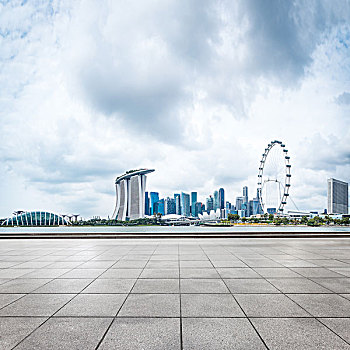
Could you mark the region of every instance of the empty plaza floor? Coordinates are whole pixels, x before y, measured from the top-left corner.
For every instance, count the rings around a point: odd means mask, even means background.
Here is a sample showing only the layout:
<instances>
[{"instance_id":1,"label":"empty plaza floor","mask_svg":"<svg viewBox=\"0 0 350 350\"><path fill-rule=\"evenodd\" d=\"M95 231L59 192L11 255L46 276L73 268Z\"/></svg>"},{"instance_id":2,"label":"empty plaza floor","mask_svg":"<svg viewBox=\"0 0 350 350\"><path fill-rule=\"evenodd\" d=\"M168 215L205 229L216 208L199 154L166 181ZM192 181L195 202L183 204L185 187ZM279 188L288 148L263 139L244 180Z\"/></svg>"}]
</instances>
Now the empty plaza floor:
<instances>
[{"instance_id":1,"label":"empty plaza floor","mask_svg":"<svg viewBox=\"0 0 350 350\"><path fill-rule=\"evenodd\" d=\"M154 349L161 350L189 349L350 349L350 238L322 239L248 239L149 239L137 240L109 239L45 239L0 240L0 349L85 349Z\"/></svg>"}]
</instances>

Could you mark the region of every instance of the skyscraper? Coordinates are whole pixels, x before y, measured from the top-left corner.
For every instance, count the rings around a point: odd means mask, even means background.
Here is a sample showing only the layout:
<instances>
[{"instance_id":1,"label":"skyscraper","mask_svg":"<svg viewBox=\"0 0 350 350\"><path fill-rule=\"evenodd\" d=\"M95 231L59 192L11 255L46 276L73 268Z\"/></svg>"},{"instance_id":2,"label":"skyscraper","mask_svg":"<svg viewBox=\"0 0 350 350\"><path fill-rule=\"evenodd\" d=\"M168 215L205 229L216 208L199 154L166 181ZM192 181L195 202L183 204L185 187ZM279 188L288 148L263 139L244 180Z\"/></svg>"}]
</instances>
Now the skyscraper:
<instances>
[{"instance_id":1,"label":"skyscraper","mask_svg":"<svg viewBox=\"0 0 350 350\"><path fill-rule=\"evenodd\" d=\"M243 201L244 203L248 203L248 188L249 187L245 186L243 188L243 196L244 200Z\"/></svg>"},{"instance_id":2,"label":"skyscraper","mask_svg":"<svg viewBox=\"0 0 350 350\"><path fill-rule=\"evenodd\" d=\"M220 209L224 209L225 207L225 197L224 190L225 189L221 188L219 190L219 205Z\"/></svg>"},{"instance_id":3,"label":"skyscraper","mask_svg":"<svg viewBox=\"0 0 350 350\"><path fill-rule=\"evenodd\" d=\"M150 200L151 208L150 215L153 215L155 211L154 205L159 201L159 193L157 192L150 192Z\"/></svg>"},{"instance_id":4,"label":"skyscraper","mask_svg":"<svg viewBox=\"0 0 350 350\"><path fill-rule=\"evenodd\" d=\"M240 210L242 209L242 205L244 202L244 197L237 197L236 200L236 210Z\"/></svg>"},{"instance_id":5,"label":"skyscraper","mask_svg":"<svg viewBox=\"0 0 350 350\"><path fill-rule=\"evenodd\" d=\"M183 192L182 192L180 197L181 205L181 215L188 217L190 217L190 195Z\"/></svg>"},{"instance_id":6,"label":"skyscraper","mask_svg":"<svg viewBox=\"0 0 350 350\"><path fill-rule=\"evenodd\" d=\"M156 213L158 214L158 213L162 215L165 215L165 200L163 199L161 199L156 203L155 208L157 209Z\"/></svg>"},{"instance_id":7,"label":"skyscraper","mask_svg":"<svg viewBox=\"0 0 350 350\"><path fill-rule=\"evenodd\" d=\"M145 198L146 178L146 174L153 172L155 170L142 169L137 170L133 170L129 171L122 175L117 177L115 182L116 190L116 205L112 217L114 219L124 221L128 218L132 220L135 219L141 218L144 216L145 208Z\"/></svg>"},{"instance_id":8,"label":"skyscraper","mask_svg":"<svg viewBox=\"0 0 350 350\"><path fill-rule=\"evenodd\" d=\"M213 206L215 208L212 208L216 211L219 207L219 193L218 191L214 191Z\"/></svg>"},{"instance_id":9,"label":"skyscraper","mask_svg":"<svg viewBox=\"0 0 350 350\"><path fill-rule=\"evenodd\" d=\"M174 194L175 204L175 212L177 215L181 215L181 207L180 194Z\"/></svg>"},{"instance_id":10,"label":"skyscraper","mask_svg":"<svg viewBox=\"0 0 350 350\"><path fill-rule=\"evenodd\" d=\"M176 214L176 209L175 200L176 199L167 197L165 201L165 214Z\"/></svg>"},{"instance_id":11,"label":"skyscraper","mask_svg":"<svg viewBox=\"0 0 350 350\"><path fill-rule=\"evenodd\" d=\"M214 207L213 198L210 194L210 197L206 199L206 209L207 213L210 213L211 209L212 211Z\"/></svg>"},{"instance_id":12,"label":"skyscraper","mask_svg":"<svg viewBox=\"0 0 350 350\"><path fill-rule=\"evenodd\" d=\"M196 217L199 215L196 212L197 193L198 192L191 192L191 215L192 217Z\"/></svg>"},{"instance_id":13,"label":"skyscraper","mask_svg":"<svg viewBox=\"0 0 350 350\"><path fill-rule=\"evenodd\" d=\"M328 214L348 214L348 183L332 178L328 179Z\"/></svg>"},{"instance_id":14,"label":"skyscraper","mask_svg":"<svg viewBox=\"0 0 350 350\"><path fill-rule=\"evenodd\" d=\"M145 215L150 215L150 202L148 193L146 190L145 195Z\"/></svg>"},{"instance_id":15,"label":"skyscraper","mask_svg":"<svg viewBox=\"0 0 350 350\"><path fill-rule=\"evenodd\" d=\"M198 214L203 214L202 203L200 202L196 202L195 205L195 215L196 213L195 217L198 217Z\"/></svg>"}]
</instances>

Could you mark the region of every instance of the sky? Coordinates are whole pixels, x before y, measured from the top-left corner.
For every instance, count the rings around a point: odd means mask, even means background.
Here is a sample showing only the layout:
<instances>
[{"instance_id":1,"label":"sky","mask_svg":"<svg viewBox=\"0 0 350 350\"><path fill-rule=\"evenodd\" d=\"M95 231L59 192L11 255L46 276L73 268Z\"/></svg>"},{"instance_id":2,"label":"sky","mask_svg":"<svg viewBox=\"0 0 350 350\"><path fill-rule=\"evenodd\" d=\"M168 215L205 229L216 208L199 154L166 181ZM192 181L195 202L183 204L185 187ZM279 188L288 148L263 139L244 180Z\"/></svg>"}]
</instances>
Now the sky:
<instances>
[{"instance_id":1,"label":"sky","mask_svg":"<svg viewBox=\"0 0 350 350\"><path fill-rule=\"evenodd\" d=\"M273 139L284 142L291 158L291 182L290 195L299 210L322 210L327 207L327 178L332 177L349 182L350 175L350 2L345 0L306 0L302 1L262 0L215 1L199 0L92 1L88 0L2 1L0 9L0 217L9 216L15 210L48 210L59 213L79 213L84 217L112 215L115 202L115 178L129 169L152 168L156 171L147 177L147 191L159 191L161 197L170 196L175 192L197 191L200 202L220 187L225 188L226 200L233 201L242 194L242 187L248 185L250 198L255 196L259 163L265 148ZM296 209L290 202L289 209Z\"/></svg>"}]
</instances>

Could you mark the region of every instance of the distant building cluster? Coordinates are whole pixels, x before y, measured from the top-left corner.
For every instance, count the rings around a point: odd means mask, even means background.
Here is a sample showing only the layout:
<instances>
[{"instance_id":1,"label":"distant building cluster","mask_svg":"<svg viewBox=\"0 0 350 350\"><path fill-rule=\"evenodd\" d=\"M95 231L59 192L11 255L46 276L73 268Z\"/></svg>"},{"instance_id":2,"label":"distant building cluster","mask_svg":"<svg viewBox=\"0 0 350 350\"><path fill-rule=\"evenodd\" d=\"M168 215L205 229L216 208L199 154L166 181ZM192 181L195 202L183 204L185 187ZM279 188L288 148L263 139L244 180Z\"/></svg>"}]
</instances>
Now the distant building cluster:
<instances>
[{"instance_id":1,"label":"distant building cluster","mask_svg":"<svg viewBox=\"0 0 350 350\"><path fill-rule=\"evenodd\" d=\"M228 214L237 214L241 217L248 217L254 215L263 214L260 202L259 193L257 191L257 196L249 201L248 188L246 185L243 189L243 196L237 197L235 203L231 203L230 201L225 201L225 191L222 187L218 190L214 191L213 195L209 195L206 199L205 203L198 201L198 196L197 192L192 192L189 194L184 192L176 193L172 197L160 198L158 192L145 192L145 216L151 216L157 214L165 215L174 214L186 217L201 218L211 215L211 217L221 218L223 219L228 217ZM213 211L215 214L213 217Z\"/></svg>"},{"instance_id":2,"label":"distant building cluster","mask_svg":"<svg viewBox=\"0 0 350 350\"><path fill-rule=\"evenodd\" d=\"M225 200L225 190L221 188L208 196L204 202L198 201L198 193L194 191L190 193L174 193L172 197L160 198L159 192L146 192L146 175L154 171L153 169L129 170L124 174L116 178L115 184L116 188L116 202L112 219L120 221L132 220L157 215L168 216L167 221L195 220L216 220L228 218L228 214L236 214L241 218L257 217L265 213L262 208L259 187L254 198L250 199L247 185L242 188L242 196L236 197L234 202ZM13 216L0 220L0 225L7 226L46 226L69 225L77 222L79 215L60 215L45 211L15 211ZM327 180L328 188L328 207L324 211L323 215L329 214L334 216L348 214L348 183L333 178ZM295 218L318 215L318 212L298 211L288 211L288 216ZM266 208L266 214L277 214L277 208Z\"/></svg>"}]
</instances>

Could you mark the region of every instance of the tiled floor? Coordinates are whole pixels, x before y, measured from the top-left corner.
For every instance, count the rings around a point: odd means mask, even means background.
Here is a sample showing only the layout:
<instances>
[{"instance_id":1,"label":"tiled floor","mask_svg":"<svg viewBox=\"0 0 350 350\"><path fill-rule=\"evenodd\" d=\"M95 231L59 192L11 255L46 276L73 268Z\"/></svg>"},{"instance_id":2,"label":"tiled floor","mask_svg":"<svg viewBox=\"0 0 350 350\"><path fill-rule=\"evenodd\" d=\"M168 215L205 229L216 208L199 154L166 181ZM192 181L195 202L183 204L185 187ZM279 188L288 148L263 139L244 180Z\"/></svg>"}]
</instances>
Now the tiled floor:
<instances>
[{"instance_id":1,"label":"tiled floor","mask_svg":"<svg viewBox=\"0 0 350 350\"><path fill-rule=\"evenodd\" d=\"M102 349L163 350L182 349L332 349L350 349L350 239L245 239L101 240L55 240L0 240L0 349Z\"/></svg>"}]
</instances>

